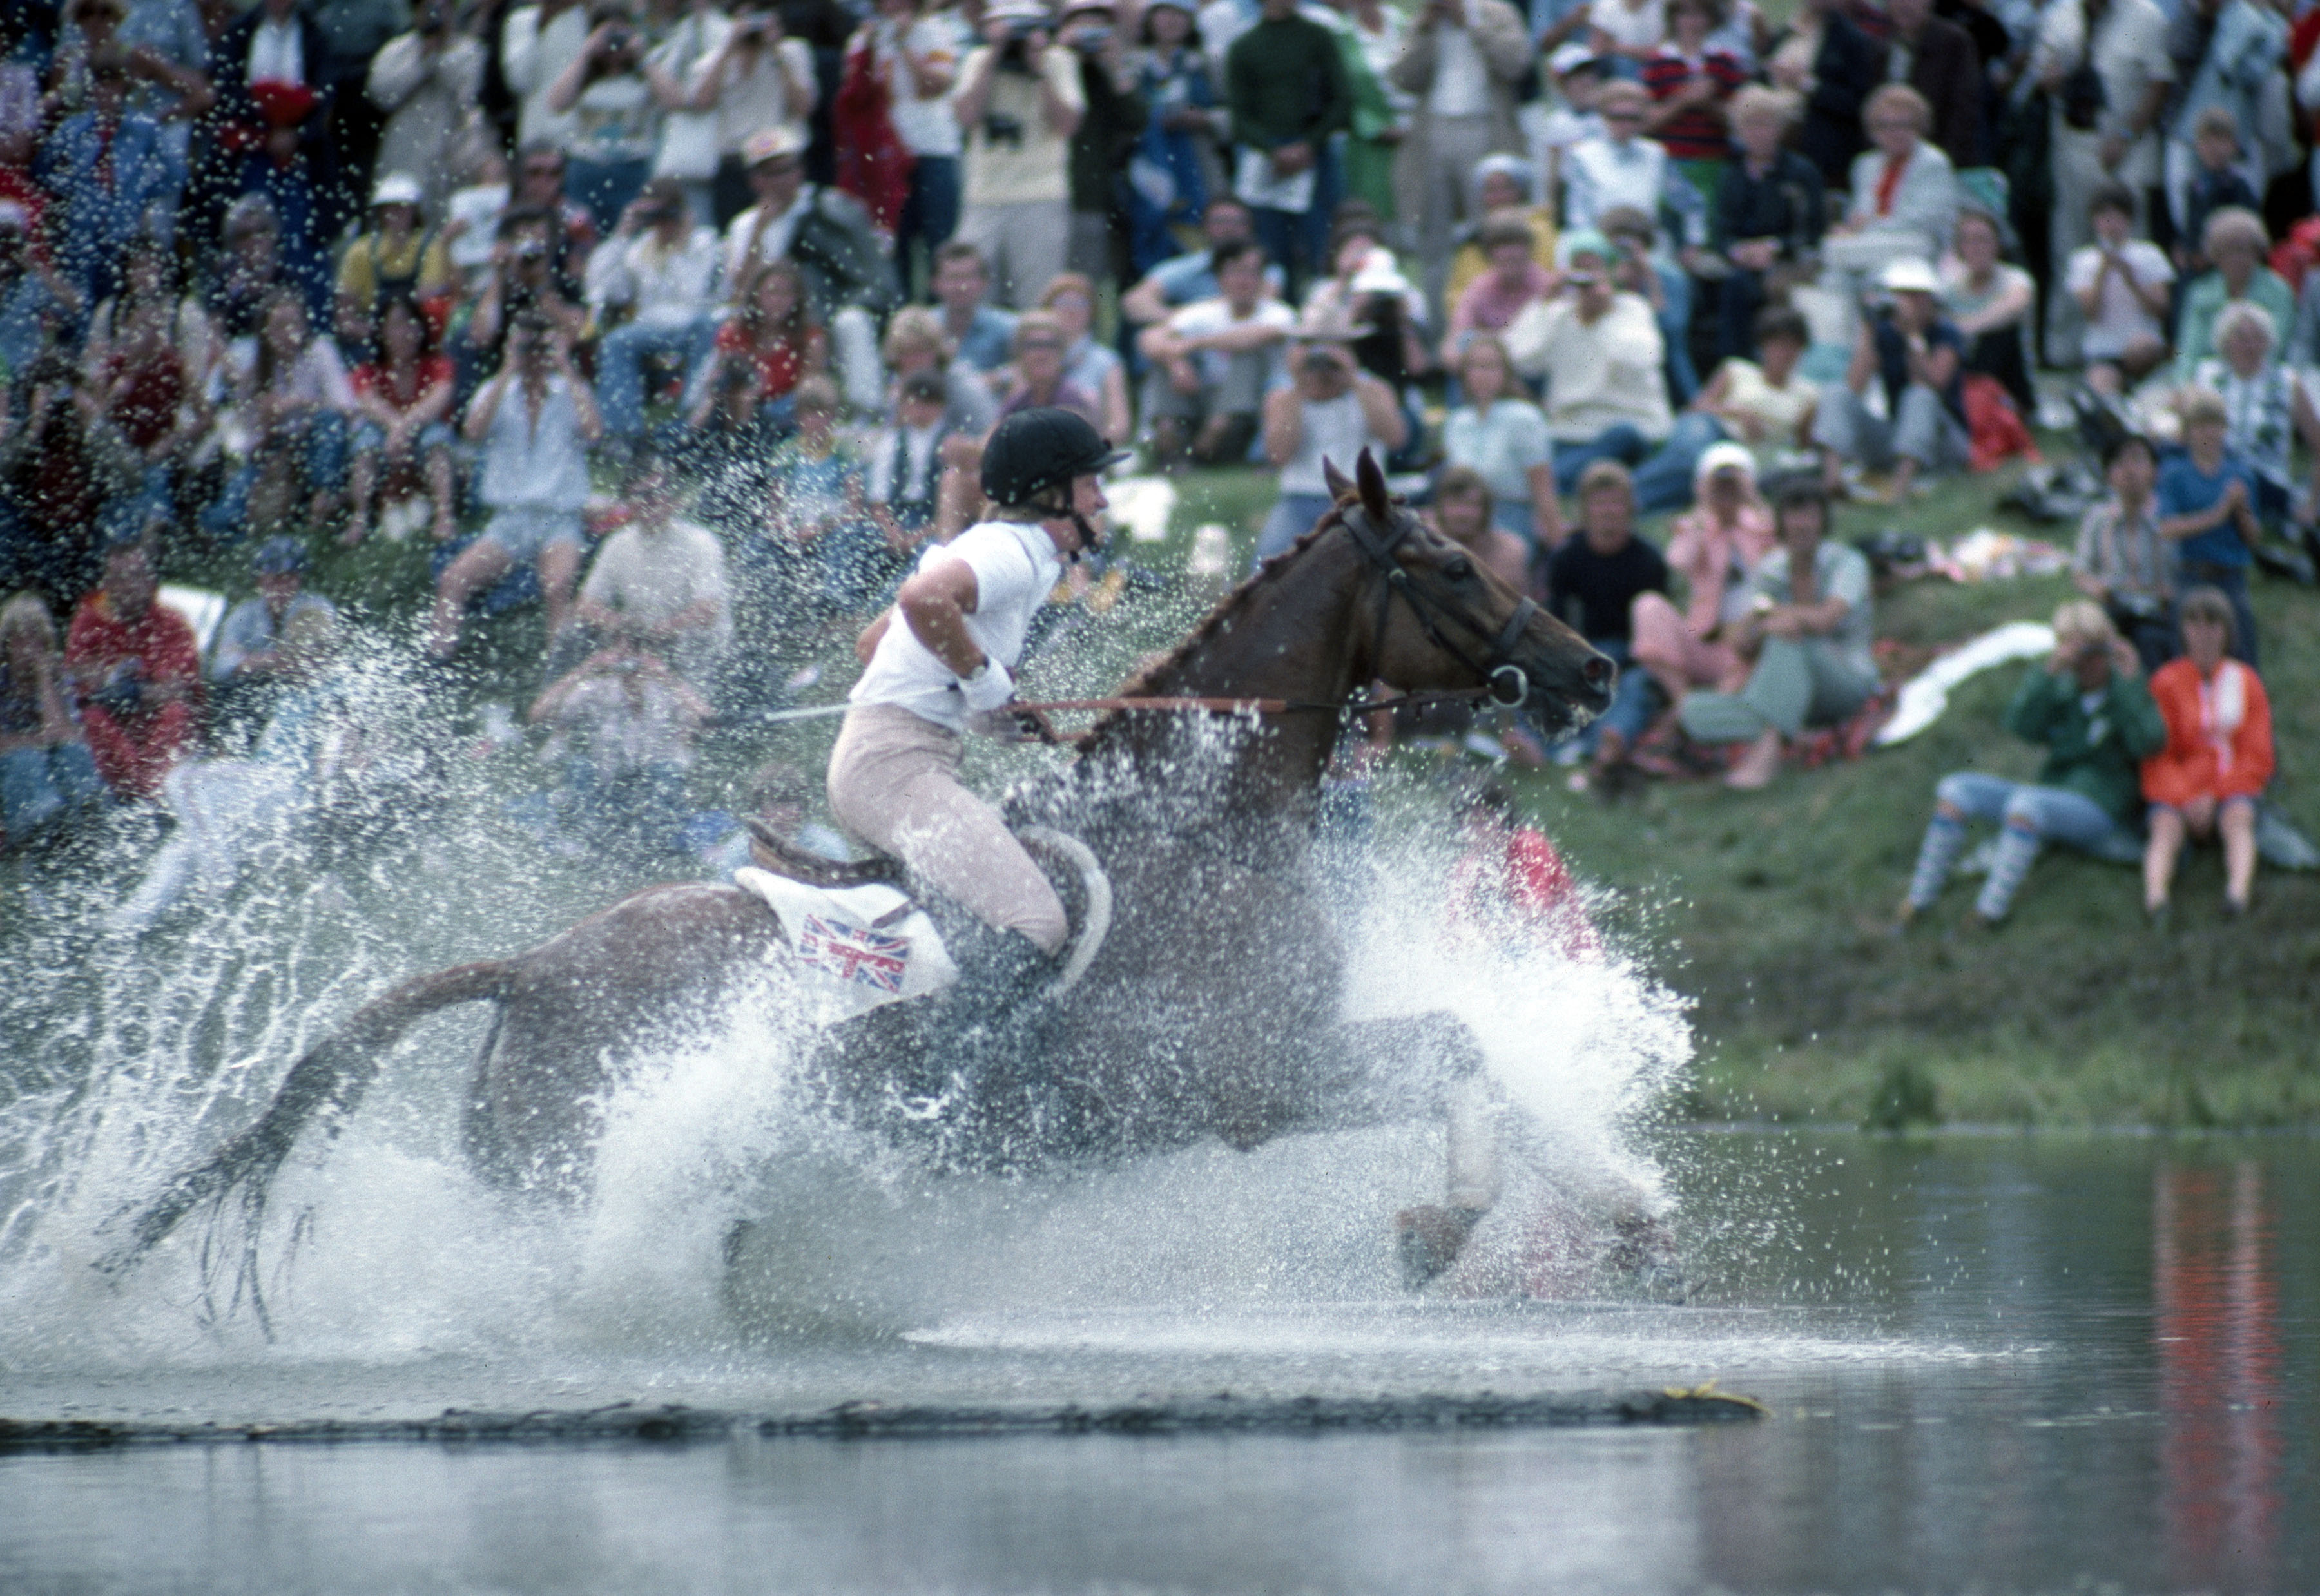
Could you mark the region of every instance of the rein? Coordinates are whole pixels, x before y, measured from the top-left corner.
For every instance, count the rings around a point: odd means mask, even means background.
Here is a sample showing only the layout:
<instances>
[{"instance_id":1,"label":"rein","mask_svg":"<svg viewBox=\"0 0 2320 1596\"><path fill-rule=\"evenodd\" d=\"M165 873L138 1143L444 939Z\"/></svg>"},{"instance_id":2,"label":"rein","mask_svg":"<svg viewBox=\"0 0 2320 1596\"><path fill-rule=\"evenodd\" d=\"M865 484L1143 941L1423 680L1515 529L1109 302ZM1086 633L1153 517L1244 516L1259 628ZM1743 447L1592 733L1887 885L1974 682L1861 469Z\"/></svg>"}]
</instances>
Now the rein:
<instances>
[{"instance_id":1,"label":"rein","mask_svg":"<svg viewBox=\"0 0 2320 1596\"><path fill-rule=\"evenodd\" d=\"M1394 599L1398 594L1407 604L1431 642L1488 682L1490 686L1473 692L1504 709L1518 709L1527 703L1532 688L1528 675L1514 663L1511 650L1539 607L1530 597L1521 598L1503 628L1488 642L1482 661L1444 634L1440 622L1448 620L1477 638L1485 635L1470 616L1410 580L1409 573L1393 556L1417 523L1408 519L1388 535L1382 535L1370 525L1367 511L1350 504L1339 507L1336 518L1384 577L1379 600L1376 637L1382 639Z\"/></svg>"}]
</instances>

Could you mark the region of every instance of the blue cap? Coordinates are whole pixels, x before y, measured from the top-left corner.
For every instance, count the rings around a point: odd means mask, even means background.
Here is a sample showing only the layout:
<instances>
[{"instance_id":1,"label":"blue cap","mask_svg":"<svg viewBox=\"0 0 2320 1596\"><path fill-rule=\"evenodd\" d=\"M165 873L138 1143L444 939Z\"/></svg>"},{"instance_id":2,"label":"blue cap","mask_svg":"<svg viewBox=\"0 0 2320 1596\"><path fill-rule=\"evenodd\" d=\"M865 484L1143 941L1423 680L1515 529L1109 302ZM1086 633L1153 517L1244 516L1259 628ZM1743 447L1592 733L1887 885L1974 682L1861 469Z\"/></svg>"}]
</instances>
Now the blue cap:
<instances>
[{"instance_id":1,"label":"blue cap","mask_svg":"<svg viewBox=\"0 0 2320 1596\"><path fill-rule=\"evenodd\" d=\"M261 576L274 576L304 572L308 563L306 552L295 539L285 536L276 536L263 542L255 552L252 560L253 573Z\"/></svg>"}]
</instances>

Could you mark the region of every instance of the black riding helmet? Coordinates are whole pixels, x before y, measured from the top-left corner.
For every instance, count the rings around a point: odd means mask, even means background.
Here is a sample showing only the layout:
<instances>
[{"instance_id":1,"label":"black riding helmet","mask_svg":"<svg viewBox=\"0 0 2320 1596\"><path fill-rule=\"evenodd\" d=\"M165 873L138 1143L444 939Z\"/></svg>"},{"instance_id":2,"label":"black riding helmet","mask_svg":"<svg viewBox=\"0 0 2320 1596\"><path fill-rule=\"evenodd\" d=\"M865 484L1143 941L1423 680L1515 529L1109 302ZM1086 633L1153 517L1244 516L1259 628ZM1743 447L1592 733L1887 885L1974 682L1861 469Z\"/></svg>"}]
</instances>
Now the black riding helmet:
<instances>
[{"instance_id":1,"label":"black riding helmet","mask_svg":"<svg viewBox=\"0 0 2320 1596\"><path fill-rule=\"evenodd\" d=\"M1125 451L1115 451L1090 422L1073 412L1053 407L1028 409L1002 420L985 446L981 465L981 485L985 496L996 505L1029 505L1049 488L1068 489L1074 478L1095 474L1128 456Z\"/></svg>"}]
</instances>

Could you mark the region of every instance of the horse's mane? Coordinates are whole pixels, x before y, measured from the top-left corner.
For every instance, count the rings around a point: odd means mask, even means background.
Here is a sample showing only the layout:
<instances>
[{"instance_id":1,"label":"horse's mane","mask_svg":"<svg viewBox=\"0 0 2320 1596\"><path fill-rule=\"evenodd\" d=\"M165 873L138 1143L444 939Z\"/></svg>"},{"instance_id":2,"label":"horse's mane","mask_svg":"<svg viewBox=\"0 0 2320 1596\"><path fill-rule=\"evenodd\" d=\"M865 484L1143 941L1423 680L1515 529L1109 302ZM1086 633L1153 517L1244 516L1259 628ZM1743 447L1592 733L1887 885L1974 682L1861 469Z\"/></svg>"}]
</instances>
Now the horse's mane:
<instances>
[{"instance_id":1,"label":"horse's mane","mask_svg":"<svg viewBox=\"0 0 2320 1596\"><path fill-rule=\"evenodd\" d=\"M1116 697L1155 696L1158 686L1204 647L1328 530L1336 525L1352 496L1338 498L1328 512L1283 551L1262 561L1257 569L1224 594L1200 622L1165 655L1143 666L1119 688ZM1082 754L1094 751L1105 735L1130 719L1130 712L1112 711L1101 717L1073 745Z\"/></svg>"}]
</instances>

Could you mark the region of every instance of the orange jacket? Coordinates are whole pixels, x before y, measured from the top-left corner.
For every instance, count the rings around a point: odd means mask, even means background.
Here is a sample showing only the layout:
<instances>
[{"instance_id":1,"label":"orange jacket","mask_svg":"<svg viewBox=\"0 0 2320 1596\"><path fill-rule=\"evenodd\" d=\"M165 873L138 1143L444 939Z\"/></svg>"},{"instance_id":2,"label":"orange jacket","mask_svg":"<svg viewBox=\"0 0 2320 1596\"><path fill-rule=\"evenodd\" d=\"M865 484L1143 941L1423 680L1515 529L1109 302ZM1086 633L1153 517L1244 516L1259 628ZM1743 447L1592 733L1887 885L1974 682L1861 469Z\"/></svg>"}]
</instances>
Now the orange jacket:
<instances>
[{"instance_id":1,"label":"orange jacket","mask_svg":"<svg viewBox=\"0 0 2320 1596\"><path fill-rule=\"evenodd\" d=\"M2170 661L2151 676L2149 688L2169 729L2167 745L2141 764L2142 789L2148 801L2179 807L2202 796L2216 799L2259 795L2274 773L2275 760L2269 698L2255 671L2234 660L2225 659L2211 680L2203 680L2189 657Z\"/></svg>"}]
</instances>

